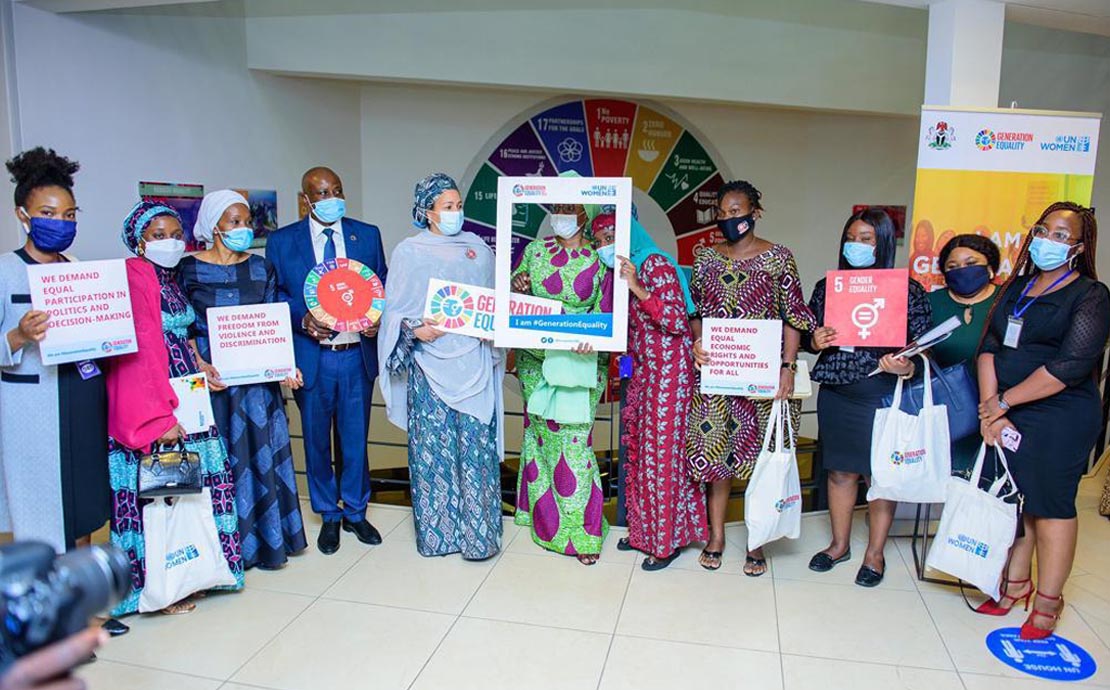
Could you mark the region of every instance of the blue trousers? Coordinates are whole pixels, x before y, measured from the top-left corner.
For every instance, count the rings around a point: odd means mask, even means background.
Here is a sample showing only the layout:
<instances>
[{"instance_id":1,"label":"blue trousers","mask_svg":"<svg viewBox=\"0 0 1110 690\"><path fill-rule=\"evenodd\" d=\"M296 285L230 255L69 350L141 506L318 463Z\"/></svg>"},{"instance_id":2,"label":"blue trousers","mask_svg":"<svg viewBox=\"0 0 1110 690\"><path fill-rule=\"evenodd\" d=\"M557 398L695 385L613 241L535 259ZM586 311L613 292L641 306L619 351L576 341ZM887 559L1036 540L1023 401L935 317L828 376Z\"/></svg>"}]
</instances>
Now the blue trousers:
<instances>
[{"instance_id":1,"label":"blue trousers","mask_svg":"<svg viewBox=\"0 0 1110 690\"><path fill-rule=\"evenodd\" d=\"M367 377L360 349L356 347L340 352L321 350L317 378L311 388L303 388L293 393L301 415L309 492L313 511L322 516L324 522L335 522L344 517L353 521L364 520L370 496L370 483L367 448L373 386L373 379ZM333 420L338 429L341 470L338 481L332 465L332 434Z\"/></svg>"}]
</instances>

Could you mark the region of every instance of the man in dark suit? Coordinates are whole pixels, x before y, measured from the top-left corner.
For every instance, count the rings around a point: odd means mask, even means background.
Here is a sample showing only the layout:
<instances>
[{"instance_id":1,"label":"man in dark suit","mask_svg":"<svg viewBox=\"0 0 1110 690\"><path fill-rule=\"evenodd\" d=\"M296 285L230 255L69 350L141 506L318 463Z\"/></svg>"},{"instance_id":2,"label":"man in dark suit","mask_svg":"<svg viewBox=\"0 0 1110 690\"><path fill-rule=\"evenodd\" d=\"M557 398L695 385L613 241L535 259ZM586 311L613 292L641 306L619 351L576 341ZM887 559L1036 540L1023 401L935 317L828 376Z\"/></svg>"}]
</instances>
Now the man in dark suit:
<instances>
[{"instance_id":1,"label":"man in dark suit","mask_svg":"<svg viewBox=\"0 0 1110 690\"><path fill-rule=\"evenodd\" d=\"M312 268L327 259L344 258L356 260L372 269L385 284L387 269L379 228L345 216L345 197L340 177L324 166L309 169L302 178L302 196L311 211L304 219L275 231L267 241L266 256L276 269L278 297L290 305L296 362L304 377L304 387L293 393L301 415L309 491L313 510L325 521L318 538L318 550L327 555L339 549L340 529L354 533L361 542L373 545L382 543L380 533L365 519L370 490L367 444L373 386L378 370L376 338L378 322L360 333L337 333L309 313L304 297L304 283ZM332 424L337 425L341 473L337 481L332 466Z\"/></svg>"}]
</instances>

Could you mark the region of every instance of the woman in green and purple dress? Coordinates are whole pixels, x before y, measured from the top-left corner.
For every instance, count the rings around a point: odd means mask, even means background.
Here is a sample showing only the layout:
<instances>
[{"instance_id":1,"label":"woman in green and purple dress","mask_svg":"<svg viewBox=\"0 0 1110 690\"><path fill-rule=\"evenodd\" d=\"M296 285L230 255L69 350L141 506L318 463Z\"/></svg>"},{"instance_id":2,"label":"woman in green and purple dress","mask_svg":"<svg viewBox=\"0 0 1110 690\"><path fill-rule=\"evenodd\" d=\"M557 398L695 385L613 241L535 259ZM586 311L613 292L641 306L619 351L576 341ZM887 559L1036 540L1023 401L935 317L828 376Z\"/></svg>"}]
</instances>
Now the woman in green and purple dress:
<instances>
[{"instance_id":1,"label":"woman in green and purple dress","mask_svg":"<svg viewBox=\"0 0 1110 690\"><path fill-rule=\"evenodd\" d=\"M533 541L548 550L575 556L585 565L595 564L609 527L602 510L604 501L600 485L600 476L592 446L592 428L597 405L606 381L608 356L595 354L588 345L581 345L572 353L543 350L517 350L515 360L525 402L524 432L520 463L515 524L531 527ZM604 271L585 229L588 220L584 206L555 204L550 219L554 236L534 240L526 246L513 272L513 291L561 301L565 314L579 314L598 311ZM593 385L586 396L578 395L570 411L575 423L560 422L527 403L539 389L557 384L544 378L557 370L561 376L592 378Z\"/></svg>"}]
</instances>

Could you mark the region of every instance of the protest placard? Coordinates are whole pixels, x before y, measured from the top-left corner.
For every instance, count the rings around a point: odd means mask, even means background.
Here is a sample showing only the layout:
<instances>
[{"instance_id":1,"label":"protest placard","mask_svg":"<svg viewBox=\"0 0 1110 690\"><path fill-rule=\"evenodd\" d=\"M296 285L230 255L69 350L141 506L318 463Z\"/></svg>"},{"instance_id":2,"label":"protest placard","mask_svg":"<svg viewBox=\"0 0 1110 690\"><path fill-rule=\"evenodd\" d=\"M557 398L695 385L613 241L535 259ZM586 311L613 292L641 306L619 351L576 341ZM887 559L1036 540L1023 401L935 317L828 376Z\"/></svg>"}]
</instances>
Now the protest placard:
<instances>
[{"instance_id":1,"label":"protest placard","mask_svg":"<svg viewBox=\"0 0 1110 690\"><path fill-rule=\"evenodd\" d=\"M703 394L736 395L755 397L772 397L778 387L781 370L782 320L704 318L702 322L702 345L710 359L710 363L702 367L700 389Z\"/></svg>"},{"instance_id":2,"label":"protest placard","mask_svg":"<svg viewBox=\"0 0 1110 690\"><path fill-rule=\"evenodd\" d=\"M219 373L221 381L230 386L279 381L295 374L294 355L290 314L288 304L284 302L277 303L208 308L207 313L208 329L212 364Z\"/></svg>"}]
</instances>

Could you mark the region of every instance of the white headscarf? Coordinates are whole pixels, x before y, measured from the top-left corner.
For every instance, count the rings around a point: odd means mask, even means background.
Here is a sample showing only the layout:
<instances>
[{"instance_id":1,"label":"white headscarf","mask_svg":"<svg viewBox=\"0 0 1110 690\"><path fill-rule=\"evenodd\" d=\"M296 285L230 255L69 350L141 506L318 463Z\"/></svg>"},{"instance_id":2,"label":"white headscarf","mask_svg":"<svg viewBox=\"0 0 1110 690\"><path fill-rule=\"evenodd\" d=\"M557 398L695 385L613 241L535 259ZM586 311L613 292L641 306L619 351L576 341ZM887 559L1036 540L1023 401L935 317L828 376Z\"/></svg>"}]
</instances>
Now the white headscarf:
<instances>
[{"instance_id":1,"label":"white headscarf","mask_svg":"<svg viewBox=\"0 0 1110 690\"><path fill-rule=\"evenodd\" d=\"M236 204L242 204L250 208L247 199L237 192L229 189L224 189L207 193L203 198L193 230L194 239L210 245L214 242L213 232L224 212L230 207Z\"/></svg>"}]
</instances>

